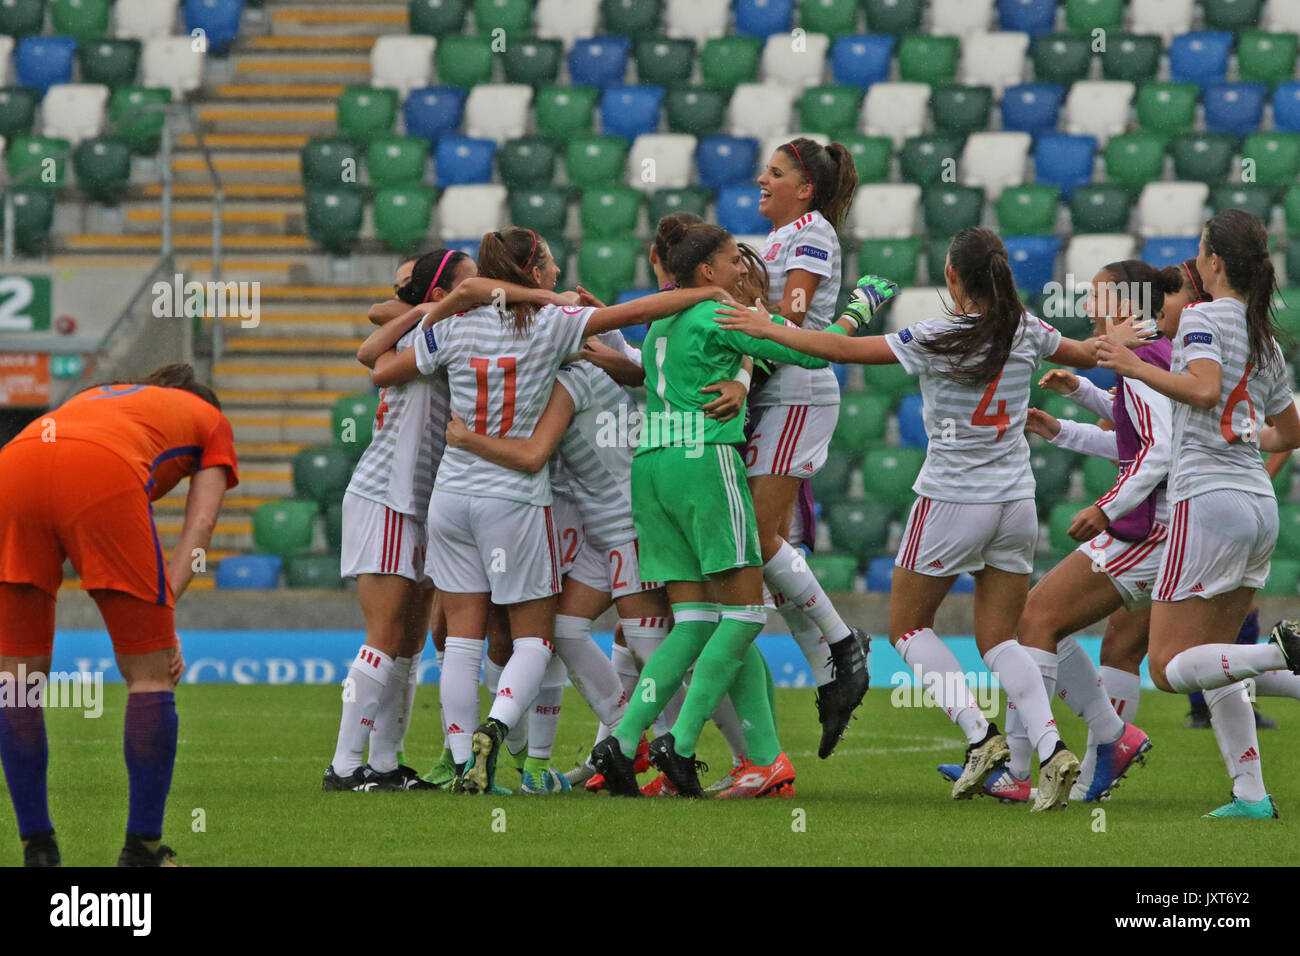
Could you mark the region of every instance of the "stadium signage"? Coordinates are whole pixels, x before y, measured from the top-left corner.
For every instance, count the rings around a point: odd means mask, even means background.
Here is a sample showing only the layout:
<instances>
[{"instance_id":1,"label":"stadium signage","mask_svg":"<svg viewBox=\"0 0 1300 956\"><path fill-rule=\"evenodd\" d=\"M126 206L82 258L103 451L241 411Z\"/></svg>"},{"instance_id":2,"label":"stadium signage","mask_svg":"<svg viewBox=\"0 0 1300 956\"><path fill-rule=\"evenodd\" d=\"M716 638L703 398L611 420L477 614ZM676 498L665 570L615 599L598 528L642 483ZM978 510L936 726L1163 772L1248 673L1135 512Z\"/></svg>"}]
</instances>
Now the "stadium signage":
<instances>
[{"instance_id":1,"label":"stadium signage","mask_svg":"<svg viewBox=\"0 0 1300 956\"><path fill-rule=\"evenodd\" d=\"M0 280L0 332L48 332L51 326L51 278L47 275L1 275Z\"/></svg>"}]
</instances>

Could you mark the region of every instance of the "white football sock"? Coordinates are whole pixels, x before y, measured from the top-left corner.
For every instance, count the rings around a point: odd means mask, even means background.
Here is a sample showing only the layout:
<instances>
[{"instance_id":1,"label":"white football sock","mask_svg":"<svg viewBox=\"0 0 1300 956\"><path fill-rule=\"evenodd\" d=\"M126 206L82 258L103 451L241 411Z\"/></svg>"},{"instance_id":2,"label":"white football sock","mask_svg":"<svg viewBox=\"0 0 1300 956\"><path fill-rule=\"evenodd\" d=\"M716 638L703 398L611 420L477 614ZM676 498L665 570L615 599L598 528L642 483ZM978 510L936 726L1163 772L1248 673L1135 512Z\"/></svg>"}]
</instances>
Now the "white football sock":
<instances>
[{"instance_id":1,"label":"white football sock","mask_svg":"<svg viewBox=\"0 0 1300 956\"><path fill-rule=\"evenodd\" d=\"M1242 682L1236 682L1226 686L1206 689L1204 697L1211 716L1211 722L1219 748L1229 775L1233 779L1233 795L1247 802L1256 802L1268 795L1263 782L1254 712Z\"/></svg>"},{"instance_id":2,"label":"white football sock","mask_svg":"<svg viewBox=\"0 0 1300 956\"><path fill-rule=\"evenodd\" d=\"M520 723L524 710L531 704L539 689L552 653L550 643L539 637L523 637L514 639L511 658L502 671L489 718L498 720L509 728L513 728Z\"/></svg>"},{"instance_id":3,"label":"white football sock","mask_svg":"<svg viewBox=\"0 0 1300 956\"><path fill-rule=\"evenodd\" d=\"M814 622L799 608L779 592L774 592L773 597L776 607L790 629L793 638L808 662L812 671L815 686L820 687L829 683L833 678L829 646L818 625Z\"/></svg>"},{"instance_id":4,"label":"white football sock","mask_svg":"<svg viewBox=\"0 0 1300 956\"><path fill-rule=\"evenodd\" d=\"M1103 688L1117 715L1129 724L1136 721L1140 701L1141 685L1141 675L1108 666L1101 666L1100 671Z\"/></svg>"},{"instance_id":5,"label":"white football sock","mask_svg":"<svg viewBox=\"0 0 1300 956\"><path fill-rule=\"evenodd\" d=\"M640 668L635 654L627 647L615 643L612 647L612 660L620 681L625 699L629 699L635 688L639 678ZM613 727L602 722L598 725L596 744L613 732ZM623 631L626 639L626 624Z\"/></svg>"},{"instance_id":6,"label":"white football sock","mask_svg":"<svg viewBox=\"0 0 1300 956\"><path fill-rule=\"evenodd\" d=\"M405 748L405 736L409 729L411 716L419 683L419 669L422 657L423 650L417 652L411 657L408 672L408 677L402 702L402 706L398 719L401 726L400 734L397 745L397 751L402 752Z\"/></svg>"},{"instance_id":7,"label":"white football sock","mask_svg":"<svg viewBox=\"0 0 1300 956\"><path fill-rule=\"evenodd\" d=\"M646 618L620 618L624 637L627 643L627 648L632 654L636 662L638 673L661 644L669 632L667 617L648 617Z\"/></svg>"},{"instance_id":8,"label":"white football sock","mask_svg":"<svg viewBox=\"0 0 1300 956\"><path fill-rule=\"evenodd\" d=\"M400 657L392 660L387 682L380 697L374 720L374 728L371 734L368 762L374 771L381 773L390 772L397 768L397 753L405 728L402 711L408 685L411 657Z\"/></svg>"},{"instance_id":9,"label":"white football sock","mask_svg":"<svg viewBox=\"0 0 1300 956\"><path fill-rule=\"evenodd\" d=\"M342 712L335 753L331 762L336 774L346 777L363 764L362 756L374 725L375 717L393 665L392 658L368 645L362 645L350 668L343 685Z\"/></svg>"},{"instance_id":10,"label":"white football sock","mask_svg":"<svg viewBox=\"0 0 1300 956\"><path fill-rule=\"evenodd\" d=\"M1010 757L1008 761L1008 770L1015 779L1020 780L1028 779L1031 772L1030 762L1033 749L1013 701L1008 697L1006 704L1006 724L1004 735L1010 750Z\"/></svg>"},{"instance_id":11,"label":"white football sock","mask_svg":"<svg viewBox=\"0 0 1300 956\"><path fill-rule=\"evenodd\" d=\"M1100 743L1113 743L1123 734L1124 720L1117 715L1104 688L1101 673L1072 636L1058 643L1057 650L1058 694L1072 710L1087 722L1090 732Z\"/></svg>"},{"instance_id":12,"label":"white football sock","mask_svg":"<svg viewBox=\"0 0 1300 956\"><path fill-rule=\"evenodd\" d=\"M1167 682L1175 690L1184 693L1225 686L1271 670L1285 669L1287 665L1280 648L1274 644L1239 645L1235 644L1207 644L1186 649L1175 655L1167 664L1165 670Z\"/></svg>"},{"instance_id":13,"label":"white football sock","mask_svg":"<svg viewBox=\"0 0 1300 956\"><path fill-rule=\"evenodd\" d=\"M743 761L746 749L743 727L729 695L724 695L712 715L712 720L719 730L726 741L733 755L733 766L739 766Z\"/></svg>"},{"instance_id":14,"label":"white football sock","mask_svg":"<svg viewBox=\"0 0 1300 956\"><path fill-rule=\"evenodd\" d=\"M912 670L920 669L922 686L966 736L970 744L978 743L987 735L988 722L980 711L964 674L951 650L941 641L933 630L927 627L913 630L902 636L895 645L895 649Z\"/></svg>"},{"instance_id":15,"label":"white football sock","mask_svg":"<svg viewBox=\"0 0 1300 956\"><path fill-rule=\"evenodd\" d=\"M627 705L622 683L611 659L602 652L591 636L592 621L586 618L567 615L555 615L555 652L563 661L568 670L569 678L601 722L616 727Z\"/></svg>"},{"instance_id":16,"label":"white football sock","mask_svg":"<svg viewBox=\"0 0 1300 956\"><path fill-rule=\"evenodd\" d=\"M1300 700L1300 677L1287 670L1276 670L1263 673L1254 678L1257 696L1272 697L1288 697Z\"/></svg>"},{"instance_id":17,"label":"white football sock","mask_svg":"<svg viewBox=\"0 0 1300 956\"><path fill-rule=\"evenodd\" d=\"M499 685L500 677L504 668L502 665L497 665L490 658L486 658L483 665L484 679L484 685L488 691L490 697L495 698Z\"/></svg>"},{"instance_id":18,"label":"white football sock","mask_svg":"<svg viewBox=\"0 0 1300 956\"><path fill-rule=\"evenodd\" d=\"M1059 738L1051 710L1049 697L1045 687L1049 677L1035 665L1034 657L1014 639L1008 639L989 650L983 657L987 667L997 678L1008 698L1015 701L1018 714L1042 762L1050 757ZM1036 651L1045 668L1050 657L1050 679L1054 690L1055 678L1055 653Z\"/></svg>"},{"instance_id":19,"label":"white football sock","mask_svg":"<svg viewBox=\"0 0 1300 956\"><path fill-rule=\"evenodd\" d=\"M456 764L466 763L471 755L473 732L479 721L479 698L478 694L480 667L484 651L484 640L450 637L446 639L444 665L440 680L440 692L445 722L446 745L451 751Z\"/></svg>"},{"instance_id":20,"label":"white football sock","mask_svg":"<svg viewBox=\"0 0 1300 956\"><path fill-rule=\"evenodd\" d=\"M850 630L840 617L809 567L805 556L784 540L779 550L763 567L764 578L773 592L782 594L788 601L803 611L816 625L831 644L850 636Z\"/></svg>"},{"instance_id":21,"label":"white football sock","mask_svg":"<svg viewBox=\"0 0 1300 956\"><path fill-rule=\"evenodd\" d=\"M528 757L549 761L552 755L555 738L557 734L564 687L568 675L565 663L556 655L552 655L542 679L542 684L534 700L526 721L527 729Z\"/></svg>"}]
</instances>

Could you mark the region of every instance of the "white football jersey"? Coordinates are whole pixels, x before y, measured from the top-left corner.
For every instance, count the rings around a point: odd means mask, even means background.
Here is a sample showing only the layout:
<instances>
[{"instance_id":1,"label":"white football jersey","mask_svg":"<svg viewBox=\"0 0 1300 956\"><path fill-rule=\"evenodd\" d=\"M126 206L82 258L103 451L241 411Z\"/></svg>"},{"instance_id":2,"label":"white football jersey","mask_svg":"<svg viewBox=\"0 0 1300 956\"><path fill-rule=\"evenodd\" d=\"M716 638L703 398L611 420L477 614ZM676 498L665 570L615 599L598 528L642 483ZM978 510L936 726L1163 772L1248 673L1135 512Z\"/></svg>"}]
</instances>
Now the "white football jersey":
<instances>
[{"instance_id":1,"label":"white football jersey","mask_svg":"<svg viewBox=\"0 0 1300 956\"><path fill-rule=\"evenodd\" d=\"M807 310L802 328L817 331L824 330L838 318L835 311L841 284L841 248L835 229L820 212L810 211L787 225L771 231L762 254L769 273L769 297L777 303L784 297L789 271L799 269L821 277ZM755 408L790 405L838 405L840 401L839 384L831 368L813 370L779 364L771 377L749 397L749 405Z\"/></svg>"},{"instance_id":2,"label":"white football jersey","mask_svg":"<svg viewBox=\"0 0 1300 956\"><path fill-rule=\"evenodd\" d=\"M1245 304L1234 298L1224 298L1188 307L1182 312L1172 352L1171 372L1186 374L1190 360L1211 359L1221 366L1220 398L1212 409L1202 409L1174 401L1174 451L1169 484L1169 501L1175 502L1216 489L1233 489L1271 496L1275 493L1260 456L1259 433L1265 417L1280 413L1293 404L1291 381L1278 346L1274 342L1275 361L1267 371L1250 364Z\"/></svg>"},{"instance_id":3,"label":"white football jersey","mask_svg":"<svg viewBox=\"0 0 1300 956\"><path fill-rule=\"evenodd\" d=\"M417 366L426 375L445 367L450 391L450 407L474 432L500 438L528 439L533 432L549 398L558 369L565 358L581 348L585 327L594 309L551 306L539 308L527 333L515 333L512 316L488 305L453 317L422 331L416 341ZM500 498L535 505L548 505L552 502L550 479L545 469L533 475L495 465L463 449L447 448L437 472L436 489L471 496Z\"/></svg>"},{"instance_id":4,"label":"white football jersey","mask_svg":"<svg viewBox=\"0 0 1300 956\"><path fill-rule=\"evenodd\" d=\"M929 440L925 462L912 489L920 496L941 501L981 503L1003 502L1035 497L1035 484L1030 464L1030 450L1024 434L1032 376L1042 360L1058 351L1062 333L1035 316L1025 314L1001 374L987 386L963 386L942 374L953 367L946 358L925 349L920 343L978 317L926 319L885 339L905 370L920 377L924 425Z\"/></svg>"}]
</instances>

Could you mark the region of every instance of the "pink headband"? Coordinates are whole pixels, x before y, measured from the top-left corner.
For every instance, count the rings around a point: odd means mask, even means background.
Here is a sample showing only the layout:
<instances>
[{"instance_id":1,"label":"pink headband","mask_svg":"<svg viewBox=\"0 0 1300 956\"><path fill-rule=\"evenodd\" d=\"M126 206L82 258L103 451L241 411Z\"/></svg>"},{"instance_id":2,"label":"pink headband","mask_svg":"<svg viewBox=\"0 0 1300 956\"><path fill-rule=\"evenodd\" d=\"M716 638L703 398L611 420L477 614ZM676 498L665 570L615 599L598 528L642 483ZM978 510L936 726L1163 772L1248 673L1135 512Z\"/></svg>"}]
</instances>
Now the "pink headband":
<instances>
[{"instance_id":1,"label":"pink headband","mask_svg":"<svg viewBox=\"0 0 1300 956\"><path fill-rule=\"evenodd\" d=\"M423 302L429 302L435 289L444 267L450 258L455 254L456 250L448 250L445 254L425 295Z\"/></svg>"},{"instance_id":2,"label":"pink headband","mask_svg":"<svg viewBox=\"0 0 1300 956\"><path fill-rule=\"evenodd\" d=\"M808 183L813 187L814 197L816 193L816 187L814 181L810 177L797 147L793 142L787 143L794 152Z\"/></svg>"}]
</instances>

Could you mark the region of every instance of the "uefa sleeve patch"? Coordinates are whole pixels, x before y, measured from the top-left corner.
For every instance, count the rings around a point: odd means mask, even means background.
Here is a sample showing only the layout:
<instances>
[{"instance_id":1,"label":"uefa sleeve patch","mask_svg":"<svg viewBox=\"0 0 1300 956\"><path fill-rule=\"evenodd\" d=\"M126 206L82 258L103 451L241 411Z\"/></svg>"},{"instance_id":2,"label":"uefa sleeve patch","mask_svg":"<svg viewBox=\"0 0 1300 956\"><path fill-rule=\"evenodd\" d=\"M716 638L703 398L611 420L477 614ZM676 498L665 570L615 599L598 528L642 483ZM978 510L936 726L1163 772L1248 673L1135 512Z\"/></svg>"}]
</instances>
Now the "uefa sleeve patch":
<instances>
[{"instance_id":1,"label":"uefa sleeve patch","mask_svg":"<svg viewBox=\"0 0 1300 956\"><path fill-rule=\"evenodd\" d=\"M795 248L794 254L796 257L805 256L818 259L822 261L829 261L829 251L810 245L801 245Z\"/></svg>"},{"instance_id":2,"label":"uefa sleeve patch","mask_svg":"<svg viewBox=\"0 0 1300 956\"><path fill-rule=\"evenodd\" d=\"M912 342L914 337L910 330L911 329L905 329L897 333L901 343L906 344Z\"/></svg>"},{"instance_id":3,"label":"uefa sleeve patch","mask_svg":"<svg viewBox=\"0 0 1300 956\"><path fill-rule=\"evenodd\" d=\"M426 347L430 354L437 351L438 347L436 343L433 326L423 330L423 334Z\"/></svg>"},{"instance_id":4,"label":"uefa sleeve patch","mask_svg":"<svg viewBox=\"0 0 1300 956\"><path fill-rule=\"evenodd\" d=\"M1185 335L1183 339L1184 346L1195 344L1200 344L1209 345L1213 343L1213 335L1209 332L1190 332Z\"/></svg>"}]
</instances>

